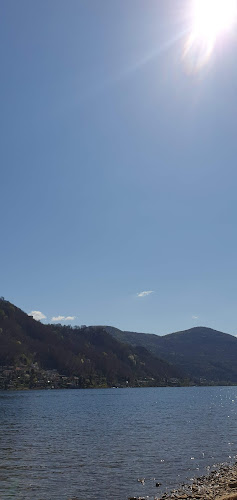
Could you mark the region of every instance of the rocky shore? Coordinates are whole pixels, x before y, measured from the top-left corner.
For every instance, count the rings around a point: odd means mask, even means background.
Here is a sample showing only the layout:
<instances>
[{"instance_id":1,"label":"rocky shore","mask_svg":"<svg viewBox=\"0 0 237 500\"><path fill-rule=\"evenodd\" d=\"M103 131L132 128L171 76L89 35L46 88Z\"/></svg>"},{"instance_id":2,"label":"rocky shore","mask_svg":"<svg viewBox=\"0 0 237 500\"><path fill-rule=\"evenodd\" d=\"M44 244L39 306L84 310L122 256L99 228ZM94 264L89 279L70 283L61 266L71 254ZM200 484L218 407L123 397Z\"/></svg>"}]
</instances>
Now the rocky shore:
<instances>
[{"instance_id":1,"label":"rocky shore","mask_svg":"<svg viewBox=\"0 0 237 500\"><path fill-rule=\"evenodd\" d=\"M201 500L237 500L237 464L230 466L221 465L219 469L211 472L208 476L204 476L197 478L189 485L182 485L181 489L174 490L169 494L165 493L160 497L155 497L160 500L186 500L192 499Z\"/></svg>"},{"instance_id":2,"label":"rocky shore","mask_svg":"<svg viewBox=\"0 0 237 500\"><path fill-rule=\"evenodd\" d=\"M217 469L213 471L207 476L202 476L195 479L191 484L183 485L177 489L172 490L170 493L165 493L161 495L157 494L153 497L156 500L237 500L237 463L231 466L227 465L222 465ZM149 497L130 497L130 500L148 500Z\"/></svg>"}]
</instances>

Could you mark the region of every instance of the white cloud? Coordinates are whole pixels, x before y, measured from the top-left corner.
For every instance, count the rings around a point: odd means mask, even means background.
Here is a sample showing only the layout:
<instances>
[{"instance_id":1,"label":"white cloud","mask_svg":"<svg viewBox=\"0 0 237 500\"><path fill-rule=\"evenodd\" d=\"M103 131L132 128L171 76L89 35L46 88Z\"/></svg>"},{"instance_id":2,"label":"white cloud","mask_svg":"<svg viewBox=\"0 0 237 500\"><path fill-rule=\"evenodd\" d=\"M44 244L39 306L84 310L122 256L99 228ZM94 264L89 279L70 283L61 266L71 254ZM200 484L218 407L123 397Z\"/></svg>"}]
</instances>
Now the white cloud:
<instances>
[{"instance_id":1,"label":"white cloud","mask_svg":"<svg viewBox=\"0 0 237 500\"><path fill-rule=\"evenodd\" d=\"M77 317L73 316L65 316L67 317L63 316L59 315L60 316L53 316L51 319L51 321L55 322L56 321L72 321Z\"/></svg>"},{"instance_id":2,"label":"white cloud","mask_svg":"<svg viewBox=\"0 0 237 500\"><path fill-rule=\"evenodd\" d=\"M42 312L38 311L30 311L32 312L28 313L29 316L33 316L34 319L38 321L43 320L41 319L46 319L46 317Z\"/></svg>"},{"instance_id":3,"label":"white cloud","mask_svg":"<svg viewBox=\"0 0 237 500\"><path fill-rule=\"evenodd\" d=\"M144 297L149 295L153 293L153 291L145 291L138 293L137 296L140 297Z\"/></svg>"},{"instance_id":4,"label":"white cloud","mask_svg":"<svg viewBox=\"0 0 237 500\"><path fill-rule=\"evenodd\" d=\"M192 316L192 319L196 320L197 318L198 320L198 316Z\"/></svg>"},{"instance_id":5,"label":"white cloud","mask_svg":"<svg viewBox=\"0 0 237 500\"><path fill-rule=\"evenodd\" d=\"M65 317L60 315L58 316L53 316L51 319L51 321L60 321L65 319Z\"/></svg>"}]
</instances>

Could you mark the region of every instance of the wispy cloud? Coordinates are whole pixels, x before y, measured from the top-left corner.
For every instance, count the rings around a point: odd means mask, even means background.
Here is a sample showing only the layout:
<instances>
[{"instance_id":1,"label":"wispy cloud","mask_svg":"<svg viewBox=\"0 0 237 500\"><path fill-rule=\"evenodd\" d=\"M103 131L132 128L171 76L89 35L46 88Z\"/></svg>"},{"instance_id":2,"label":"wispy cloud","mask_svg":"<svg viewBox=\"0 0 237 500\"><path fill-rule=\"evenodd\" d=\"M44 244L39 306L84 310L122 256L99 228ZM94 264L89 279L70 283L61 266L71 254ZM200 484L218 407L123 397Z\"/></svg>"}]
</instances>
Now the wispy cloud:
<instances>
[{"instance_id":1,"label":"wispy cloud","mask_svg":"<svg viewBox=\"0 0 237 500\"><path fill-rule=\"evenodd\" d=\"M38 321L43 320L41 319L46 319L46 317L42 312L38 311L30 311L32 312L28 313L29 316L33 316L34 319Z\"/></svg>"},{"instance_id":2,"label":"wispy cloud","mask_svg":"<svg viewBox=\"0 0 237 500\"><path fill-rule=\"evenodd\" d=\"M61 315L57 316L53 316L51 319L51 321L55 322L56 321L72 321L77 317L73 316L64 316Z\"/></svg>"},{"instance_id":3,"label":"wispy cloud","mask_svg":"<svg viewBox=\"0 0 237 500\"><path fill-rule=\"evenodd\" d=\"M151 291L143 291L139 293L137 293L138 298L139 297L144 297L149 295L155 292Z\"/></svg>"},{"instance_id":4,"label":"wispy cloud","mask_svg":"<svg viewBox=\"0 0 237 500\"><path fill-rule=\"evenodd\" d=\"M53 316L51 319L51 321L60 321L65 319L65 317L60 315L58 316Z\"/></svg>"},{"instance_id":5,"label":"wispy cloud","mask_svg":"<svg viewBox=\"0 0 237 500\"><path fill-rule=\"evenodd\" d=\"M195 320L198 319L198 316L193 315L192 318L193 319Z\"/></svg>"}]
</instances>

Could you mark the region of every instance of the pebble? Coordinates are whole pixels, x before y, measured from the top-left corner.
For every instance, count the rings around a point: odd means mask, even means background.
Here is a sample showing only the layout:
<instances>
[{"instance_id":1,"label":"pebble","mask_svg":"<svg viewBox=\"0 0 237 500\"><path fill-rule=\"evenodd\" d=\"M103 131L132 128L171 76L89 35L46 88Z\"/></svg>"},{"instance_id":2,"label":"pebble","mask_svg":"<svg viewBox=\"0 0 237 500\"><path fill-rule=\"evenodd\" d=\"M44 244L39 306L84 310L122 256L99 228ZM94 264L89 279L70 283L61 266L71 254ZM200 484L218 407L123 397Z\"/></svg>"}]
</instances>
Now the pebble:
<instances>
[{"instance_id":1,"label":"pebble","mask_svg":"<svg viewBox=\"0 0 237 500\"><path fill-rule=\"evenodd\" d=\"M205 500L237 500L237 463L231 466L223 465L218 468L218 470L213 471L207 476L202 476L195 479L192 484L187 485L183 485L178 489L172 491L168 494L166 493L161 496L158 500Z\"/></svg>"},{"instance_id":2,"label":"pebble","mask_svg":"<svg viewBox=\"0 0 237 500\"><path fill-rule=\"evenodd\" d=\"M177 489L172 490L170 493L165 493L161 496L151 497L155 500L237 500L237 461L233 466L226 465L222 465L216 470L210 472L208 476L203 476L195 478L191 484L183 484ZM149 497L128 497L128 500L148 500ZM145 481L143 477L142 479L138 479L143 485ZM159 488L160 483L156 481L155 486Z\"/></svg>"}]
</instances>

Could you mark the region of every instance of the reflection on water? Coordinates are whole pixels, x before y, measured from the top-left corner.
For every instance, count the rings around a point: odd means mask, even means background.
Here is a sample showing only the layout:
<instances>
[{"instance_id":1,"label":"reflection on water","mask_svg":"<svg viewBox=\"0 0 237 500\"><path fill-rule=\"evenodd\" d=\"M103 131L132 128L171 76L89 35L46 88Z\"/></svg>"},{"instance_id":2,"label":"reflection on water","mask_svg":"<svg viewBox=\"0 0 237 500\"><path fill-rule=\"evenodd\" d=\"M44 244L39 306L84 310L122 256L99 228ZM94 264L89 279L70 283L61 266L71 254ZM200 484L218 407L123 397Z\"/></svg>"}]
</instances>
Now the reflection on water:
<instances>
[{"instance_id":1,"label":"reflection on water","mask_svg":"<svg viewBox=\"0 0 237 500\"><path fill-rule=\"evenodd\" d=\"M237 435L236 424L237 402L237 387L167 388L43 391L0 392L0 500L6 500L14 498L18 500L67 500L75 496L80 500L94 500L102 499L126 500L129 496L138 495L154 497L157 493L156 482L162 483L159 492L171 487L194 476L206 473L209 466L221 462L232 462L237 452ZM145 477L145 484L136 480Z\"/></svg>"}]
</instances>

